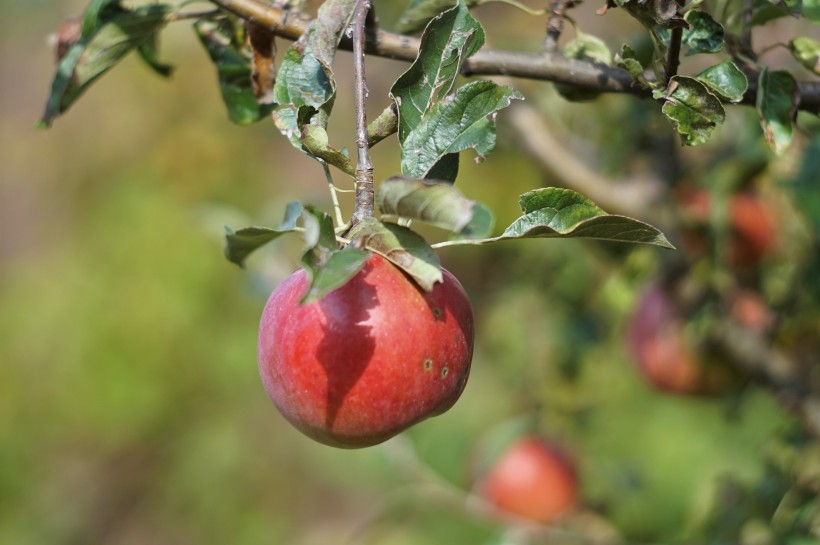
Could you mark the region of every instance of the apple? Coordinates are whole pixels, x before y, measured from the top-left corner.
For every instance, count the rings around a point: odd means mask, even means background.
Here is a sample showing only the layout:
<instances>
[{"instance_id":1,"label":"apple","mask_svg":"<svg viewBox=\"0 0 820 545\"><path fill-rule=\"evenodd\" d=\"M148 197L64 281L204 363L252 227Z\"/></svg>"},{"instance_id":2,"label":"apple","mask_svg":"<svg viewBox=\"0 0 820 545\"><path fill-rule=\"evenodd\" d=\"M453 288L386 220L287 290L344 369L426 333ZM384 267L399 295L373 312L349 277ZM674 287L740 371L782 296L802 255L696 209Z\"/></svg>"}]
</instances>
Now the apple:
<instances>
[{"instance_id":1,"label":"apple","mask_svg":"<svg viewBox=\"0 0 820 545\"><path fill-rule=\"evenodd\" d=\"M770 208L755 194L748 192L741 192L732 195L729 206L730 212L730 224L735 235L730 248L730 260L734 263L745 266L752 265L758 262L774 245L776 238L775 218Z\"/></svg>"},{"instance_id":2,"label":"apple","mask_svg":"<svg viewBox=\"0 0 820 545\"><path fill-rule=\"evenodd\" d=\"M291 274L271 294L261 317L258 347L259 370L265 389L279 411L291 424L311 438L328 445L344 448L366 447L382 442L420 421L447 411L459 398L467 382L473 352L474 334L472 308L464 289L452 274L443 269L443 282L437 283L431 292L422 291L405 273L375 253L356 276L318 301L305 304L299 302L309 286L307 274L302 268Z\"/></svg>"},{"instance_id":3,"label":"apple","mask_svg":"<svg viewBox=\"0 0 820 545\"><path fill-rule=\"evenodd\" d=\"M481 496L498 508L506 512L547 524L574 506L577 500L579 486L576 469L568 456L562 451L539 436L525 435L514 441L499 457L480 481L478 490Z\"/></svg>"},{"instance_id":4,"label":"apple","mask_svg":"<svg viewBox=\"0 0 820 545\"><path fill-rule=\"evenodd\" d=\"M764 255L775 246L777 233L775 211L757 194L750 191L741 191L731 195L728 202L728 223L731 230L731 236L728 243L728 260L734 267L750 267L758 264ZM702 228L708 224L711 205L710 195L705 190L682 188L678 194L685 216L689 218L690 223ZM690 252L699 255L705 252L707 243L701 230L695 229L682 232L683 244Z\"/></svg>"},{"instance_id":5,"label":"apple","mask_svg":"<svg viewBox=\"0 0 820 545\"><path fill-rule=\"evenodd\" d=\"M718 361L708 361L689 346L684 331L684 320L672 297L659 284L651 284L642 293L628 324L628 343L644 378L658 389L672 393L694 395L714 395L726 391L734 382L734 374L728 366Z\"/></svg>"},{"instance_id":6,"label":"apple","mask_svg":"<svg viewBox=\"0 0 820 545\"><path fill-rule=\"evenodd\" d=\"M747 289L739 289L731 296L731 301L730 314L735 321L742 326L751 331L758 334L763 334L770 330L774 324L775 318L772 311L758 293Z\"/></svg>"}]
</instances>

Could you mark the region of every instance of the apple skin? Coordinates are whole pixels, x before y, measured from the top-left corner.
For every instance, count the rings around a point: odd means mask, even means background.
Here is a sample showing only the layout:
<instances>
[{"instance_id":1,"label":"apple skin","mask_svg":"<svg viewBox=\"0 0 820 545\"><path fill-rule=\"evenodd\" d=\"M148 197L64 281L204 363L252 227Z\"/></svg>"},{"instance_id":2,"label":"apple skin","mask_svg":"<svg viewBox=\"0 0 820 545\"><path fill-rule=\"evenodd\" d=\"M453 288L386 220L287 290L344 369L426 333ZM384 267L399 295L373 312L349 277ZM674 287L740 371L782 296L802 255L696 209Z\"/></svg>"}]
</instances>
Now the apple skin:
<instances>
[{"instance_id":1,"label":"apple skin","mask_svg":"<svg viewBox=\"0 0 820 545\"><path fill-rule=\"evenodd\" d=\"M577 501L579 487L577 473L570 459L561 451L539 436L527 435L518 439L504 451L481 480L478 492L488 501L503 511L543 523L548 523L574 506Z\"/></svg>"},{"instance_id":2,"label":"apple skin","mask_svg":"<svg viewBox=\"0 0 820 545\"><path fill-rule=\"evenodd\" d=\"M359 273L346 283L317 301L302 305L298 303L308 287L308 277L302 268L291 274L272 293L264 309L260 325L258 351L259 370L265 389L277 408L292 425L316 441L339 448L360 448L380 443L420 421L447 411L459 399L468 379L474 343L473 315L470 302L458 279L442 268L443 282L437 283L431 292L424 292L399 269L374 253Z\"/></svg>"},{"instance_id":3,"label":"apple skin","mask_svg":"<svg viewBox=\"0 0 820 545\"><path fill-rule=\"evenodd\" d=\"M684 334L684 322L672 298L660 285L651 284L644 290L630 319L628 330L628 343L644 378L661 391L678 394L707 396L721 394L733 385L735 376L730 368L720 362L705 362L689 347Z\"/></svg>"}]
</instances>

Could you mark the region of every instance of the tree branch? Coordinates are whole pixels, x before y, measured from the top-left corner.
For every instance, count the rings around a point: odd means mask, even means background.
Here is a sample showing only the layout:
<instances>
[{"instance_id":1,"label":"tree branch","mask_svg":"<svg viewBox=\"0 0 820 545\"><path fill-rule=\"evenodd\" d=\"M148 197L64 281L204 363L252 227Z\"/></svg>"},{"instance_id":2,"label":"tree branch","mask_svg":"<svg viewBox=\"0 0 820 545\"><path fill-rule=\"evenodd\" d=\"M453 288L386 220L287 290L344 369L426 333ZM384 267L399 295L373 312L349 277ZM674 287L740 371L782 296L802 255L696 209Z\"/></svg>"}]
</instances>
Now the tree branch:
<instances>
[{"instance_id":1,"label":"tree branch","mask_svg":"<svg viewBox=\"0 0 820 545\"><path fill-rule=\"evenodd\" d=\"M651 92L634 81L628 73L621 69L574 59L567 59L557 53L535 53L483 48L464 62L462 69L463 75L504 75L521 78L556 82L571 85L580 89L612 93L626 93L645 98L651 97ZM209 0L213 3L243 18L268 28L276 35L287 39L296 40L309 26L310 20L302 15L268 5L261 0ZM418 53L420 40L414 37L379 30L366 41L366 53L377 56L406 61L414 61ZM799 84L799 109L816 113L820 112L820 82L802 80ZM754 105L756 97L756 78L752 77L747 91L740 103ZM346 37L339 46L343 49L352 50L352 41Z\"/></svg>"},{"instance_id":2,"label":"tree branch","mask_svg":"<svg viewBox=\"0 0 820 545\"><path fill-rule=\"evenodd\" d=\"M683 31L682 27L674 27L671 32L670 42L667 57L664 77L667 83L668 83L671 78L677 74L680 62L680 56Z\"/></svg>"},{"instance_id":3,"label":"tree branch","mask_svg":"<svg viewBox=\"0 0 820 545\"><path fill-rule=\"evenodd\" d=\"M765 339L730 321L724 321L713 328L706 342L726 355L731 363L773 391L783 405L801 417L808 431L816 437L820 437L820 397L811 388L799 365L782 352L770 346Z\"/></svg>"},{"instance_id":4,"label":"tree branch","mask_svg":"<svg viewBox=\"0 0 820 545\"><path fill-rule=\"evenodd\" d=\"M548 173L557 178L557 183L586 195L605 210L612 213L645 218L664 191L664 185L661 180L638 176L625 179L615 179L609 178L592 169L582 160L565 147L555 135L551 132L538 113L530 106L525 103L517 103L509 109L505 118L516 130L516 134L527 153Z\"/></svg>"},{"instance_id":5,"label":"tree branch","mask_svg":"<svg viewBox=\"0 0 820 545\"><path fill-rule=\"evenodd\" d=\"M358 0L353 17L354 88L355 102L357 162L355 177L355 205L352 221L354 225L374 215L374 192L373 169L369 153L366 113L366 99L368 93L365 74L365 29L370 0Z\"/></svg>"}]
</instances>

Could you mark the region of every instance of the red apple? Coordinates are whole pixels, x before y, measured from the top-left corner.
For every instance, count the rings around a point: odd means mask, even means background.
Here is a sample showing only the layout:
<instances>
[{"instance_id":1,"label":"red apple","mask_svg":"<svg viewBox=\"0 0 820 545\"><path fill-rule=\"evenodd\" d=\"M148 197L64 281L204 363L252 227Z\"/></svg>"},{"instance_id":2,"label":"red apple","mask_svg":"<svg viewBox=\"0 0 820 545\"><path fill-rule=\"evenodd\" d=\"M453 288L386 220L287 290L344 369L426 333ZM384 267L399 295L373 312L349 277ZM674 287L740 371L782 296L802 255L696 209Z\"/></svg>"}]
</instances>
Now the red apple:
<instances>
[{"instance_id":1,"label":"red apple","mask_svg":"<svg viewBox=\"0 0 820 545\"><path fill-rule=\"evenodd\" d=\"M772 311L761 297L756 292L746 289L739 289L732 295L730 313L732 317L738 324L755 333L761 334L771 329L774 323L774 317Z\"/></svg>"},{"instance_id":2,"label":"red apple","mask_svg":"<svg viewBox=\"0 0 820 545\"><path fill-rule=\"evenodd\" d=\"M728 219L731 235L727 247L729 262L736 267L748 267L758 264L763 256L772 249L776 241L776 216L774 210L758 195L750 191L741 191L731 195L728 204ZM679 198L691 224L705 226L709 221L711 202L710 195L704 190L680 189ZM705 252L707 242L702 231L696 229L684 231L682 235L682 242L689 252L699 255Z\"/></svg>"},{"instance_id":3,"label":"red apple","mask_svg":"<svg viewBox=\"0 0 820 545\"><path fill-rule=\"evenodd\" d=\"M776 238L776 231L774 215L771 210L757 195L747 192L741 192L733 195L730 201L730 222L734 235L730 249L730 258L732 262L741 265L751 265L759 262L763 255L772 248Z\"/></svg>"},{"instance_id":4,"label":"red apple","mask_svg":"<svg viewBox=\"0 0 820 545\"><path fill-rule=\"evenodd\" d=\"M305 270L295 271L275 289L265 306L260 325L258 352L260 373L265 389L283 416L300 431L320 442L341 448L358 448L380 443L421 420L443 413L457 401L467 382L472 355L474 335L472 310L469 300L458 280L444 269L443 280L430 292L424 292L399 269L375 253L356 276L318 301L302 305L298 303L309 285Z\"/></svg>"},{"instance_id":5,"label":"red apple","mask_svg":"<svg viewBox=\"0 0 820 545\"><path fill-rule=\"evenodd\" d=\"M734 373L722 362L706 361L689 346L684 334L684 321L673 299L661 286L653 284L644 290L630 320L628 331L628 341L643 376L658 389L673 393L695 395L713 395L723 392L733 384Z\"/></svg>"},{"instance_id":6,"label":"red apple","mask_svg":"<svg viewBox=\"0 0 820 545\"><path fill-rule=\"evenodd\" d=\"M479 493L492 504L507 512L544 523L548 523L571 508L577 502L578 488L577 473L569 458L557 448L538 436L527 435L518 439L504 451L483 478L479 486Z\"/></svg>"}]
</instances>

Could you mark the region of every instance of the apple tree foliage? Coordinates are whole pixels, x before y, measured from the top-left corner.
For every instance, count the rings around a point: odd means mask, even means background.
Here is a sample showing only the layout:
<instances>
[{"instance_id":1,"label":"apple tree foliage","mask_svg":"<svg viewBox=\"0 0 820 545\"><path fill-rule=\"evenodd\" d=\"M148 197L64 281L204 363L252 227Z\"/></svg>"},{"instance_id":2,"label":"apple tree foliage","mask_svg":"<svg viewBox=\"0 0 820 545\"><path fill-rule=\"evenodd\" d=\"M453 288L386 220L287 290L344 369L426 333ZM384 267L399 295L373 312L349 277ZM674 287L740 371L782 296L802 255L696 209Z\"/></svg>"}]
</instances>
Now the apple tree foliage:
<instances>
[{"instance_id":1,"label":"apple tree foliage","mask_svg":"<svg viewBox=\"0 0 820 545\"><path fill-rule=\"evenodd\" d=\"M471 74L506 75L554 81L557 92L567 100L584 102L610 92L629 93L661 112L684 146L708 146L717 128L725 123L729 108L755 108L762 138L777 155L787 153L801 129L796 122L798 112L820 112L820 82L799 80L792 70L768 68L751 47L751 32L776 20L799 19L820 24L820 3L816 0L750 0L746 2L608 0L598 13L620 8L642 25L649 47L623 42L615 52L603 40L576 27L572 39L557 47L562 25L571 20L565 13L581 2L574 0L554 0L542 10L511 0L496 0L538 16L550 12L545 49L541 56L493 56L485 51L485 30L470 10L491 0L411 0L393 29L393 37L413 50L413 55L393 51L391 55L410 63L390 88L390 99L383 112L366 127L367 146L397 145L400 151L400 172L386 173L372 195L378 214L354 222L301 202L288 203L280 225L227 228L225 251L228 260L242 266L253 251L283 235L297 233L304 239L302 262L312 281L304 301L315 301L356 275L372 251L383 256L410 275L422 289L429 290L443 277L435 248L481 245L536 238L587 238L674 248L662 231L641 219L607 211L574 189L549 187L530 190L519 197L520 216L502 229L496 229L492 208L469 197L472 188L459 179L459 161L486 158L497 144L496 123L513 103L526 100L524 94L511 86ZM357 0L326 0L313 17L306 16L302 1L268 2L261 0L199 2L212 9L195 10L189 2L126 2L119 0L90 0L81 18L65 23L59 35L58 64L40 125L47 128L99 79L133 51L158 75L168 77L174 69L163 61L158 46L162 32L170 24L188 23L213 64L229 121L242 125L270 120L296 153L307 154L325 173L333 193L332 171L356 179L361 167L346 149L334 147L327 132L338 94L333 60L339 48L349 49ZM815 136L793 187L817 232L820 142ZM799 67L820 76L820 39L795 35L782 45ZM431 244L411 227L417 222L432 225L449 232L449 238ZM679 72L680 58L698 55L704 68L685 74ZM267 25L255 16L269 11L293 16L292 28L285 18ZM274 67L276 35L294 40ZM366 29L369 55L378 49L374 16ZM755 491L734 491L751 499Z\"/></svg>"}]
</instances>

